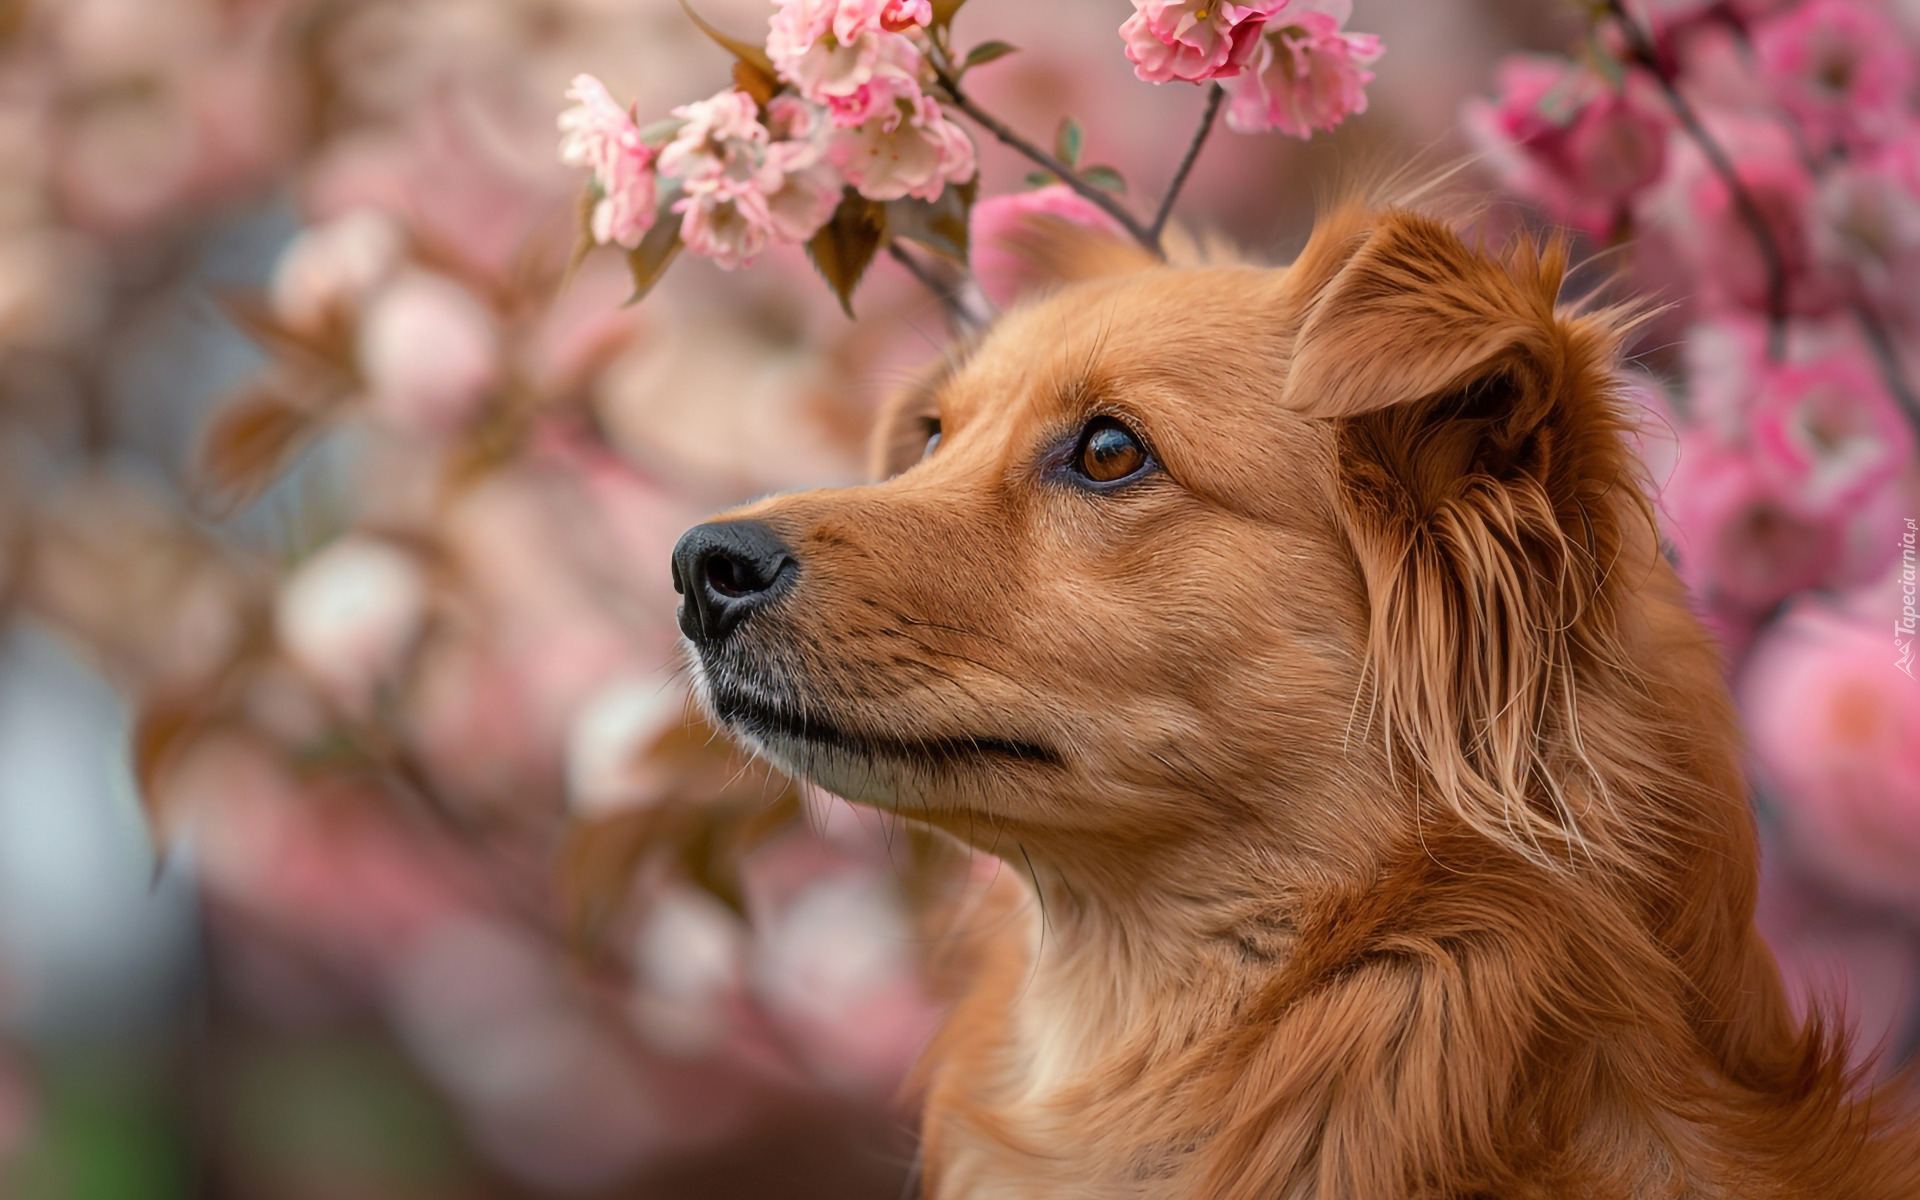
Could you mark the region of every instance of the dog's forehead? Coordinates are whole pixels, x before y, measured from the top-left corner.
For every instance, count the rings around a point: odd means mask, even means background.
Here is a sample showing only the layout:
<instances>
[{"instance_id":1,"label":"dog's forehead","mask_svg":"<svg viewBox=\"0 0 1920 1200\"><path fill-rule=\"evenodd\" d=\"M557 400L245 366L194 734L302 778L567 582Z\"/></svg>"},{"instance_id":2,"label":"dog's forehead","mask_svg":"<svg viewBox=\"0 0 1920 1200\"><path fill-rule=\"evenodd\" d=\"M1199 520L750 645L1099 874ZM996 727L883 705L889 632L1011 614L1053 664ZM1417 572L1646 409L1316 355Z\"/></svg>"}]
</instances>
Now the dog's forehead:
<instances>
[{"instance_id":1,"label":"dog's forehead","mask_svg":"<svg viewBox=\"0 0 1920 1200\"><path fill-rule=\"evenodd\" d=\"M1282 271L1250 267L1190 268L1163 267L1072 285L1035 304L1010 312L945 382L940 396L943 419L950 427L981 423L1020 425L1069 421L1098 405L1136 412L1151 425L1156 417L1224 429L1239 425L1271 426L1277 415L1277 384L1284 374L1291 324Z\"/></svg>"}]
</instances>

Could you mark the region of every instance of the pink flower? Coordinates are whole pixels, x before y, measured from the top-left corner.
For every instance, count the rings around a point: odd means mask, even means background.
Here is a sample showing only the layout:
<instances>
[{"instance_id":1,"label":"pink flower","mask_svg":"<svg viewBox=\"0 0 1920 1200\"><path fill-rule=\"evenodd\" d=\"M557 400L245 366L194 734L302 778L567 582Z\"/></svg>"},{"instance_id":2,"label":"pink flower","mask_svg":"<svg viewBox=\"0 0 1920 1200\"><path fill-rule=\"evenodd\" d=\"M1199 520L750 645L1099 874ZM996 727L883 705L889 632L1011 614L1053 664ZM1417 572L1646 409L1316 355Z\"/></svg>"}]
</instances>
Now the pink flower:
<instances>
[{"instance_id":1,"label":"pink flower","mask_svg":"<svg viewBox=\"0 0 1920 1200\"><path fill-rule=\"evenodd\" d=\"M771 186L765 190L768 218L775 236L788 242L803 243L812 237L828 221L841 199L845 183L838 171L826 160L822 149L804 141L775 142L768 150Z\"/></svg>"},{"instance_id":2,"label":"pink flower","mask_svg":"<svg viewBox=\"0 0 1920 1200\"><path fill-rule=\"evenodd\" d=\"M907 32L916 28L924 28L932 22L932 10L930 0L887 0L880 17L882 27L891 32Z\"/></svg>"},{"instance_id":3,"label":"pink flower","mask_svg":"<svg viewBox=\"0 0 1920 1200\"><path fill-rule=\"evenodd\" d=\"M655 220L656 198L653 149L645 144L631 115L614 101L604 84L590 75L577 76L567 94L577 104L560 115L559 124L563 134L560 150L561 160L569 165L590 167L601 195L590 218L590 233L599 244L613 243L634 249Z\"/></svg>"},{"instance_id":4,"label":"pink flower","mask_svg":"<svg viewBox=\"0 0 1920 1200\"><path fill-rule=\"evenodd\" d=\"M1875 6L1854 0L1812 0L1762 24L1754 33L1754 48L1761 68L1779 102L1822 142L1857 145L1875 143L1895 129L1909 108L1909 94L1914 82L1913 57L1897 30Z\"/></svg>"},{"instance_id":5,"label":"pink flower","mask_svg":"<svg viewBox=\"0 0 1920 1200\"><path fill-rule=\"evenodd\" d=\"M1842 298L1836 279L1815 260L1812 238L1814 182L1785 131L1772 122L1722 121L1715 132L1731 157L1735 171L1760 212L1786 274L1787 308L1794 314L1809 315L1827 312ZM1689 142L1675 152L1674 178L1687 225L1684 238L1708 299L1763 312L1769 307L1766 261L1748 222L1744 219L1729 188Z\"/></svg>"},{"instance_id":6,"label":"pink flower","mask_svg":"<svg viewBox=\"0 0 1920 1200\"><path fill-rule=\"evenodd\" d=\"M1895 481L1913 451L1913 432L1875 375L1851 356L1834 355L1810 364L1771 367L1762 382L1759 401L1753 415L1754 444L1760 468L1798 509L1816 519L1845 515L1863 506L1874 493Z\"/></svg>"},{"instance_id":7,"label":"pink flower","mask_svg":"<svg viewBox=\"0 0 1920 1200\"><path fill-rule=\"evenodd\" d=\"M1135 12L1119 29L1138 78L1158 84L1178 79L1197 83L1236 76L1253 60L1260 46L1260 35L1268 18L1287 6L1288 0L1258 0L1252 4L1236 4L1218 0L1134 0Z\"/></svg>"},{"instance_id":8,"label":"pink flower","mask_svg":"<svg viewBox=\"0 0 1920 1200\"><path fill-rule=\"evenodd\" d=\"M1740 447L1727 445L1697 429L1681 431L1679 459L1660 499L1679 557L1680 573L1691 588L1709 604L1727 603L1749 611L1765 609L1791 593L1818 585L1841 565L1843 546L1838 522L1807 516L1780 496L1751 453Z\"/></svg>"},{"instance_id":9,"label":"pink flower","mask_svg":"<svg viewBox=\"0 0 1920 1200\"><path fill-rule=\"evenodd\" d=\"M1339 19L1324 12L1306 11L1262 40L1251 70L1238 75L1226 84L1230 100L1225 119L1228 127L1245 134L1273 130L1304 139L1316 129L1331 130L1350 114L1366 112L1365 86L1375 77L1365 68L1378 59L1382 51L1377 35L1341 33Z\"/></svg>"},{"instance_id":10,"label":"pink flower","mask_svg":"<svg viewBox=\"0 0 1920 1200\"><path fill-rule=\"evenodd\" d=\"M1123 231L1111 216L1065 185L1056 183L1032 191L997 195L978 201L970 216L971 266L980 286L996 304L1004 308L1014 302L1029 283L1029 261L1018 249L1016 238L1051 219L1122 235Z\"/></svg>"},{"instance_id":11,"label":"pink flower","mask_svg":"<svg viewBox=\"0 0 1920 1200\"><path fill-rule=\"evenodd\" d=\"M1920 299L1911 283L1920 273L1920 123L1910 123L1906 131L1877 152L1835 165L1822 182L1815 202L1814 253L1820 264L1840 277L1855 294L1870 300L1898 322L1920 319Z\"/></svg>"},{"instance_id":12,"label":"pink flower","mask_svg":"<svg viewBox=\"0 0 1920 1200\"><path fill-rule=\"evenodd\" d=\"M974 146L963 130L946 119L937 103L923 94L912 104L902 101L857 127L837 131L829 144L829 159L850 184L869 199L884 201L910 196L925 199L937 197L949 183L961 183L973 176L976 168Z\"/></svg>"},{"instance_id":13,"label":"pink flower","mask_svg":"<svg viewBox=\"0 0 1920 1200\"><path fill-rule=\"evenodd\" d=\"M1920 688L1897 667L1895 642L1882 615L1855 617L1824 607L1805 606L1787 616L1759 643L1741 682L1739 697L1767 797L1779 810L1794 852L1837 887L1870 901L1902 903L1920 911Z\"/></svg>"},{"instance_id":14,"label":"pink flower","mask_svg":"<svg viewBox=\"0 0 1920 1200\"><path fill-rule=\"evenodd\" d=\"M673 204L672 210L682 215L681 236L688 250L710 259L727 271L748 263L765 248L775 228L766 195L755 181L719 177L690 187L686 196Z\"/></svg>"},{"instance_id":15,"label":"pink flower","mask_svg":"<svg viewBox=\"0 0 1920 1200\"><path fill-rule=\"evenodd\" d=\"M1499 68L1500 96L1496 102L1468 104L1464 116L1469 131L1508 187L1541 204L1553 217L1599 237L1616 226L1625 203L1660 178L1665 168L1669 121L1657 100L1645 94L1638 78L1629 80L1625 91L1615 91L1585 69L1564 60L1534 55L1513 55Z\"/></svg>"},{"instance_id":16,"label":"pink flower","mask_svg":"<svg viewBox=\"0 0 1920 1200\"><path fill-rule=\"evenodd\" d=\"M415 558L390 542L363 536L350 536L337 541L305 562L284 584L276 603L275 622L279 642L290 659L333 698L360 713L371 699L375 685L394 670L423 627L430 596L429 577Z\"/></svg>"},{"instance_id":17,"label":"pink flower","mask_svg":"<svg viewBox=\"0 0 1920 1200\"><path fill-rule=\"evenodd\" d=\"M501 363L499 336L493 317L468 289L439 274L416 270L401 275L368 305L360 330L358 358L373 413L396 427L427 435L447 435L466 425L499 378Z\"/></svg>"},{"instance_id":18,"label":"pink flower","mask_svg":"<svg viewBox=\"0 0 1920 1200\"><path fill-rule=\"evenodd\" d=\"M281 255L272 280L270 297L275 315L293 329L311 333L321 330L329 321L355 319L361 306L388 280L404 259L407 235L392 215L374 208L358 208L301 232Z\"/></svg>"},{"instance_id":19,"label":"pink flower","mask_svg":"<svg viewBox=\"0 0 1920 1200\"><path fill-rule=\"evenodd\" d=\"M768 129L760 123L758 106L747 93L729 88L708 99L672 108L672 115L686 121L677 134L659 153L658 168L662 176L677 180L688 191L722 179L739 182L755 179L763 169L765 149L771 139Z\"/></svg>"},{"instance_id":20,"label":"pink flower","mask_svg":"<svg viewBox=\"0 0 1920 1200\"><path fill-rule=\"evenodd\" d=\"M859 125L900 100L917 101L922 60L918 47L899 30L917 28L910 5L903 8L894 0L782 0L770 23L768 52L778 72L805 98L828 106L836 124L845 127Z\"/></svg>"}]
</instances>

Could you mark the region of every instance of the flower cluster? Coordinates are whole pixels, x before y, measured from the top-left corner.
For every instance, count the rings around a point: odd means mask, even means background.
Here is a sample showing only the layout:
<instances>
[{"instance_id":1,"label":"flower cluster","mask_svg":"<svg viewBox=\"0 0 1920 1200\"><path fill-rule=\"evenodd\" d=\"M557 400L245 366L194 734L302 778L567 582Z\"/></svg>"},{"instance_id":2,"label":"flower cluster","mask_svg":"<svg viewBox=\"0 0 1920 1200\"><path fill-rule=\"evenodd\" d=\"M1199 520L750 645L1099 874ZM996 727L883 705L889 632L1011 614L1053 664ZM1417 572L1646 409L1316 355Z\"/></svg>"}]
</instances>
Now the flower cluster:
<instances>
[{"instance_id":1,"label":"flower cluster","mask_svg":"<svg viewBox=\"0 0 1920 1200\"><path fill-rule=\"evenodd\" d=\"M1366 68L1381 56L1378 37L1341 31L1351 9L1351 0L1263 0L1247 6L1218 0L1135 0L1135 12L1120 29L1139 78L1157 83L1222 81L1229 98L1227 126L1245 134L1274 130L1301 138L1337 126L1346 116L1366 111L1365 85L1374 77Z\"/></svg>"},{"instance_id":2,"label":"flower cluster","mask_svg":"<svg viewBox=\"0 0 1920 1200\"><path fill-rule=\"evenodd\" d=\"M1797 856L1832 887L1876 901L1920 905L1910 882L1920 820L1904 746L1920 717L1920 694L1896 668L1895 642L1883 632L1897 613L1906 524L1920 508L1915 426L1920 423L1920 305L1911 281L1920 257L1920 24L1873 0L1745 0L1715 4L1604 5L1582 59L1514 56L1499 71L1497 98L1467 106L1466 125L1507 187L1588 236L1631 246L1643 284L1679 302L1656 323L1657 343L1686 348L1664 362L1673 387L1649 387L1648 445L1655 453L1662 517L1682 575L1721 639L1751 727L1760 783Z\"/></svg>"},{"instance_id":3,"label":"flower cluster","mask_svg":"<svg viewBox=\"0 0 1920 1200\"><path fill-rule=\"evenodd\" d=\"M576 103L560 117L562 161L592 170L595 197L588 229L594 242L635 249L664 213L675 215L680 243L727 270L746 264L772 243L805 244L830 220L847 188L868 200L932 199L975 175L974 144L925 89L931 78L920 37L932 17L929 0L778 0L764 49L777 89L761 99L738 87L672 110L672 120L643 129L593 76L577 77L567 96Z\"/></svg>"}]
</instances>

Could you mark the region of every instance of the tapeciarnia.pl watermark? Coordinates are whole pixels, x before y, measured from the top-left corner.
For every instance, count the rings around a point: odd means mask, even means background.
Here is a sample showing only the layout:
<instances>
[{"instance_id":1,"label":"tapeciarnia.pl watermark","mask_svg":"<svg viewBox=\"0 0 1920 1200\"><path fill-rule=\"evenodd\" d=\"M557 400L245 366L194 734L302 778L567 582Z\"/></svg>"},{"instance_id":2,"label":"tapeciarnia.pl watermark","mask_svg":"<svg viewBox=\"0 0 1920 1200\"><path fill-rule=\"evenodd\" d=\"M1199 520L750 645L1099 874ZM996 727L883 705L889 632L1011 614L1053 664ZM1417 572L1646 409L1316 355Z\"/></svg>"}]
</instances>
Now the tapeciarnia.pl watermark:
<instances>
[{"instance_id":1,"label":"tapeciarnia.pl watermark","mask_svg":"<svg viewBox=\"0 0 1920 1200\"><path fill-rule=\"evenodd\" d=\"M1913 679L1916 650L1916 518L1906 518L1902 542L1902 564L1900 579L1903 607L1894 624L1894 637L1897 668Z\"/></svg>"}]
</instances>

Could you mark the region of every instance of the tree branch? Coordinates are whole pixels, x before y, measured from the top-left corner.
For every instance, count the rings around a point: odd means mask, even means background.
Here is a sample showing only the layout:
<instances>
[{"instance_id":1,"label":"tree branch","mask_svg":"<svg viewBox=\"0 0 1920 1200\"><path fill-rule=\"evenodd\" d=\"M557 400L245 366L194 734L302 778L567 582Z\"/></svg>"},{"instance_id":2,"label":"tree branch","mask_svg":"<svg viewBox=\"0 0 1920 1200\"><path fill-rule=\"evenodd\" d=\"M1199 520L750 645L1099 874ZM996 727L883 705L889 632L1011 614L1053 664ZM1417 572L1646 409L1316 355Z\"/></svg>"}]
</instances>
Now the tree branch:
<instances>
[{"instance_id":1,"label":"tree branch","mask_svg":"<svg viewBox=\"0 0 1920 1200\"><path fill-rule=\"evenodd\" d=\"M963 273L958 280L945 279L931 267L909 252L895 239L889 239L886 253L939 299L954 333L964 338L985 328L992 321L992 305L969 273Z\"/></svg>"},{"instance_id":2,"label":"tree branch","mask_svg":"<svg viewBox=\"0 0 1920 1200\"><path fill-rule=\"evenodd\" d=\"M1210 84L1201 120L1172 179L1148 230L1155 250L1159 252L1163 232L1170 218L1177 199L1213 127L1225 94L1221 84L1215 82Z\"/></svg>"},{"instance_id":3,"label":"tree branch","mask_svg":"<svg viewBox=\"0 0 1920 1200\"><path fill-rule=\"evenodd\" d=\"M1649 72L1656 80L1667 103L1689 138L1696 144L1711 169L1728 189L1736 212L1755 239L1766 274L1769 358L1778 361L1784 357L1788 306L1786 261L1762 210L1725 151L1706 128L1646 34L1625 10L1623 0L1605 0L1606 9L1626 37L1632 62Z\"/></svg>"},{"instance_id":4,"label":"tree branch","mask_svg":"<svg viewBox=\"0 0 1920 1200\"><path fill-rule=\"evenodd\" d=\"M956 77L938 63L932 63L934 72L953 105L997 139L1053 175L1077 194L1109 215L1145 248L1157 256L1163 257L1155 235L1110 194L1084 180L1070 167L1020 135L980 106L962 91Z\"/></svg>"}]
</instances>

